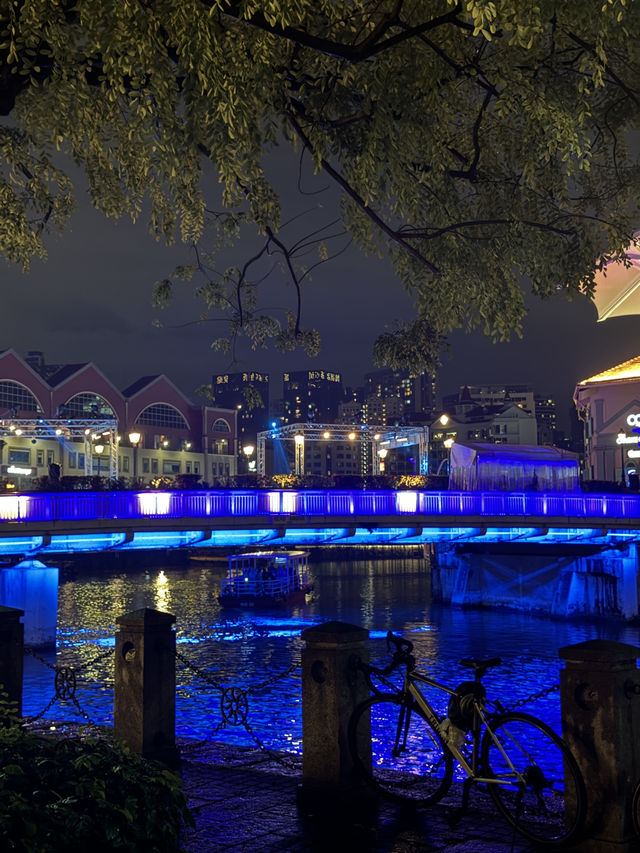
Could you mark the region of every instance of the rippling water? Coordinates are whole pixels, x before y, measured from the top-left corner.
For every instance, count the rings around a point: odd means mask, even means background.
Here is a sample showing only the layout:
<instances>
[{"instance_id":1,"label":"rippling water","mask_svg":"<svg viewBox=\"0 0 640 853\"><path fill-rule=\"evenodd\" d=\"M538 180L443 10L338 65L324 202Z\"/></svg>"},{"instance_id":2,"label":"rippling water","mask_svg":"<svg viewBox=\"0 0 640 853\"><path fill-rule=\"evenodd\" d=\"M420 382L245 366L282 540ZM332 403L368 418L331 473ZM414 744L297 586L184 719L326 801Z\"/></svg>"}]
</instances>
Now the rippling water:
<instances>
[{"instance_id":1,"label":"rippling water","mask_svg":"<svg viewBox=\"0 0 640 853\"><path fill-rule=\"evenodd\" d=\"M639 645L639 628L613 624L567 622L508 612L453 609L431 604L428 570L424 560L416 559L319 562L310 564L315 596L307 606L271 613L222 610L216 601L220 583L227 570L222 564L196 562L186 567L161 567L123 573L60 572L57 650L41 655L47 664L80 667L77 703L56 701L46 715L49 719L82 721L82 713L98 724L112 723L113 647L117 616L146 606L175 614L178 653L220 685L250 688L248 721L255 734L269 747L301 752L300 632L306 627L333 619L362 626L371 631L371 659L382 661L386 653L385 635L389 628L413 641L419 665L452 686L470 676L458 663L462 657L501 657L504 665L489 672L485 680L489 696L509 705L558 682L560 647L598 637ZM177 669L176 734L212 738L227 743L252 744L251 734L242 726L221 726L220 691L179 659ZM53 670L26 654L24 715L39 715L54 695ZM528 710L558 727L559 700L557 691L526 706ZM439 704L446 708L446 696Z\"/></svg>"}]
</instances>

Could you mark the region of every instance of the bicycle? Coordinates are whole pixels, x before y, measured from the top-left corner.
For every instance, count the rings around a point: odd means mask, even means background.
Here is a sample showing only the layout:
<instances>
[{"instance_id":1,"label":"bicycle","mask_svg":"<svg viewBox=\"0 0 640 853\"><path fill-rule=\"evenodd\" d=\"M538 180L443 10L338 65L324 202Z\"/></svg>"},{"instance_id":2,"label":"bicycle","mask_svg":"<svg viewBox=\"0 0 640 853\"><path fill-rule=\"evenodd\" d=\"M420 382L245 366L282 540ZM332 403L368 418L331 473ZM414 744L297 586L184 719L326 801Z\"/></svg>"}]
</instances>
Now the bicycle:
<instances>
[{"instance_id":1,"label":"bicycle","mask_svg":"<svg viewBox=\"0 0 640 853\"><path fill-rule=\"evenodd\" d=\"M423 806L437 803L446 795L453 782L454 760L465 774L458 820L467 810L471 786L476 783L486 786L498 810L515 829L528 840L550 846L561 846L577 839L584 825L586 813L586 790L578 765L565 743L548 725L527 713L505 710L499 701L488 701L482 680L487 670L500 664L499 657L487 660L465 659L459 663L472 670L474 678L453 689L416 670L412 643L389 632L386 647L396 646L390 664L382 670L358 660L353 663L365 676L373 695L356 707L349 722L348 738L353 762L357 771L379 792L398 802ZM421 690L421 684L449 694L447 717L438 715ZM405 671L401 690L382 692L373 684L373 676L383 680L402 665Z\"/></svg>"}]
</instances>

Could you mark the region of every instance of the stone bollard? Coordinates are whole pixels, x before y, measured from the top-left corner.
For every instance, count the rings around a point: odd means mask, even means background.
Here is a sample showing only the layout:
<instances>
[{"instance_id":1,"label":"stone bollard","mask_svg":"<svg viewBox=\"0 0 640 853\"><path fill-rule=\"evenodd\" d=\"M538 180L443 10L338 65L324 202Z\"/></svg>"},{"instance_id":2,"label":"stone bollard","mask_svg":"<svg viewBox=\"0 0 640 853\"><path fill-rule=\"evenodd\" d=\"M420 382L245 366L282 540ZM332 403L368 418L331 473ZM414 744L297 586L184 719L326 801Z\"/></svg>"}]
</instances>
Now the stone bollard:
<instances>
[{"instance_id":1,"label":"stone bollard","mask_svg":"<svg viewBox=\"0 0 640 853\"><path fill-rule=\"evenodd\" d=\"M587 823L586 836L579 849L588 853L627 853L638 849L638 842L632 840L630 804L634 787L640 780L640 698L634 693L640 683L640 674L635 664L640 652L635 646L604 640L592 640L559 649L559 656L565 660L565 667L561 674L561 699L563 736L575 756L583 775L587 791Z\"/></svg>"},{"instance_id":2,"label":"stone bollard","mask_svg":"<svg viewBox=\"0 0 640 853\"><path fill-rule=\"evenodd\" d=\"M25 613L21 610L0 605L0 686L8 695L9 701L15 704L17 715L22 716L23 668L24 642L24 627L20 620Z\"/></svg>"},{"instance_id":3,"label":"stone bollard","mask_svg":"<svg viewBox=\"0 0 640 853\"><path fill-rule=\"evenodd\" d=\"M120 630L116 635L114 701L114 737L122 741L135 753L173 765L179 761L179 754L175 745L175 633L172 628L176 616L149 608L144 608L116 618Z\"/></svg>"},{"instance_id":4,"label":"stone bollard","mask_svg":"<svg viewBox=\"0 0 640 853\"><path fill-rule=\"evenodd\" d=\"M351 665L354 656L368 662L368 651L364 645L370 633L365 629L345 623L332 621L304 630L301 635L306 644L302 652L303 769L301 793L339 798L357 790L353 778L353 768L348 745L348 725L351 714L357 704L368 697L369 693L365 680Z\"/></svg>"}]
</instances>

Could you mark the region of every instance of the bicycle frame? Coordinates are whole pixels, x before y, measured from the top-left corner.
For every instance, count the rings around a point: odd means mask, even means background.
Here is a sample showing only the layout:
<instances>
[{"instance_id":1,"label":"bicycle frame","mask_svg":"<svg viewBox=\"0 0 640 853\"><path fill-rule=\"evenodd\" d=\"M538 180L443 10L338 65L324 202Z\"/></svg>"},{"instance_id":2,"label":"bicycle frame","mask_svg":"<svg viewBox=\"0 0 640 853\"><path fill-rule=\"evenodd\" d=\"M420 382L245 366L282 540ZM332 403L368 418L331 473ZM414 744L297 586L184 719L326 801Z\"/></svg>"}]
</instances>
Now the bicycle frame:
<instances>
[{"instance_id":1,"label":"bicycle frame","mask_svg":"<svg viewBox=\"0 0 640 853\"><path fill-rule=\"evenodd\" d=\"M405 671L402 696L409 695L424 714L430 725L443 741L467 776L467 782L505 785L524 784L524 779L515 767L502 745L495 735L480 703L474 697L473 704L473 724L470 730L472 737L472 750L470 762L456 745L448 743L444 735L441 720L417 685L421 683L442 691L450 695L456 695L456 690L415 671ZM479 758L482 728L487 731L499 750L515 778L506 779L480 775ZM409 726L411 709L403 704L396 733L396 749L403 728L405 742ZM405 726L405 714L409 715Z\"/></svg>"}]
</instances>

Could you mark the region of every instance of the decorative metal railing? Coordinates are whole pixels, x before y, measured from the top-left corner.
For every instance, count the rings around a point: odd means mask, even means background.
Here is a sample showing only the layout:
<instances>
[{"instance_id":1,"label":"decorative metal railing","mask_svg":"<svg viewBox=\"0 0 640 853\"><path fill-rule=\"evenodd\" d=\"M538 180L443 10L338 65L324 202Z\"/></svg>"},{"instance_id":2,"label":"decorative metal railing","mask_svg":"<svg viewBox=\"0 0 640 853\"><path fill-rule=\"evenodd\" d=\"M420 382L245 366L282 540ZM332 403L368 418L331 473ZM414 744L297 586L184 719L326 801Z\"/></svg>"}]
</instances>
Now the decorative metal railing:
<instances>
[{"instance_id":1,"label":"decorative metal railing","mask_svg":"<svg viewBox=\"0 0 640 853\"><path fill-rule=\"evenodd\" d=\"M318 518L398 517L404 519L413 516L441 518L497 517L602 520L640 519L640 495L518 492L359 491L317 490L225 491L205 491L86 492L0 495L0 522L50 522L95 520L263 518L270 523L279 517L285 519L292 516Z\"/></svg>"}]
</instances>

